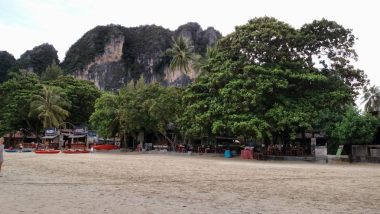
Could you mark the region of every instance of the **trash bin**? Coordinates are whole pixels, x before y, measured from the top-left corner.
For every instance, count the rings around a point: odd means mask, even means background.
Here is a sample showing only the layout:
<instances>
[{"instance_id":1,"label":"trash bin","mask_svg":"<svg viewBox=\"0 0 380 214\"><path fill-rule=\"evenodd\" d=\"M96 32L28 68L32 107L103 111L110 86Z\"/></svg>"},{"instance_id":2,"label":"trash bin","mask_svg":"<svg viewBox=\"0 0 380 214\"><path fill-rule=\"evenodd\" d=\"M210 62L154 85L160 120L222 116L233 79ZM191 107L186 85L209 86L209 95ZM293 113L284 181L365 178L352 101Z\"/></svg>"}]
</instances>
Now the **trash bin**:
<instances>
[{"instance_id":1,"label":"trash bin","mask_svg":"<svg viewBox=\"0 0 380 214\"><path fill-rule=\"evenodd\" d=\"M225 150L224 153L224 157L227 158L231 158L232 157L231 150Z\"/></svg>"}]
</instances>

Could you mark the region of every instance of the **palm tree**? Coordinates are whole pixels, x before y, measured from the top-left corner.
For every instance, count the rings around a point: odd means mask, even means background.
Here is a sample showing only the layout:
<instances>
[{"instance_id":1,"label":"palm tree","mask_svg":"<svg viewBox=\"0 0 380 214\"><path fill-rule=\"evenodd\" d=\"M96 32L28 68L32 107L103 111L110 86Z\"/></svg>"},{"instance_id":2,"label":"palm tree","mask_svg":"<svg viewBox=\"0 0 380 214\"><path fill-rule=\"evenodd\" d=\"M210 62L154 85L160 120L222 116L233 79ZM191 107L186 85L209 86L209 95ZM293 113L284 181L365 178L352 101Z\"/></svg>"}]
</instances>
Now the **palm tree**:
<instances>
[{"instance_id":1,"label":"palm tree","mask_svg":"<svg viewBox=\"0 0 380 214\"><path fill-rule=\"evenodd\" d=\"M196 54L194 57L193 68L198 72L204 73L204 72L208 70L207 66L211 59L216 57L217 53L216 48L211 46L210 45L207 49L205 56L203 56Z\"/></svg>"},{"instance_id":2,"label":"palm tree","mask_svg":"<svg viewBox=\"0 0 380 214\"><path fill-rule=\"evenodd\" d=\"M364 110L367 112L375 112L380 110L380 88L377 86L372 86L368 89L364 89L364 94L362 104L365 103Z\"/></svg>"},{"instance_id":3,"label":"palm tree","mask_svg":"<svg viewBox=\"0 0 380 214\"><path fill-rule=\"evenodd\" d=\"M65 99L59 89L55 87L43 86L42 93L41 95L37 95L33 96L31 104L31 109L28 115L31 117L35 115L41 120L44 128L57 127L69 116L69 112L64 108L70 108L70 102Z\"/></svg>"},{"instance_id":4,"label":"palm tree","mask_svg":"<svg viewBox=\"0 0 380 214\"><path fill-rule=\"evenodd\" d=\"M169 67L171 71L173 71L177 69L186 73L188 73L190 70L192 64L195 59L195 57L193 53L193 48L190 43L189 40L183 37L179 37L173 41L173 47L167 50L167 54L171 57L171 59Z\"/></svg>"}]
</instances>

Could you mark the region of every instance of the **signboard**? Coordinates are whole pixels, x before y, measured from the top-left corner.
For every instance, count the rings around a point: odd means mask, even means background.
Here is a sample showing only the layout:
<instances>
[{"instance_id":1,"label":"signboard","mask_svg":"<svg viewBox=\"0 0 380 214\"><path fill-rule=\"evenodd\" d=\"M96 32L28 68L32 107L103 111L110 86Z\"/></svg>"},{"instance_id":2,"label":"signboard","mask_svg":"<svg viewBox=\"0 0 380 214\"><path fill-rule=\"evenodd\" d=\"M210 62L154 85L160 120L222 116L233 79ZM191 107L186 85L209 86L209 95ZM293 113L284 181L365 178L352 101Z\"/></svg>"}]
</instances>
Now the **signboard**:
<instances>
[{"instance_id":1,"label":"signboard","mask_svg":"<svg viewBox=\"0 0 380 214\"><path fill-rule=\"evenodd\" d=\"M79 134L86 133L86 131L82 128L77 128L79 129L75 129L74 132L75 134Z\"/></svg>"},{"instance_id":2,"label":"signboard","mask_svg":"<svg viewBox=\"0 0 380 214\"><path fill-rule=\"evenodd\" d=\"M339 158L340 157L343 150L344 145L339 145L339 147L336 153L336 157Z\"/></svg>"},{"instance_id":3,"label":"signboard","mask_svg":"<svg viewBox=\"0 0 380 214\"><path fill-rule=\"evenodd\" d=\"M56 130L54 129L46 129L45 131L45 135L55 135L56 134Z\"/></svg>"}]
</instances>

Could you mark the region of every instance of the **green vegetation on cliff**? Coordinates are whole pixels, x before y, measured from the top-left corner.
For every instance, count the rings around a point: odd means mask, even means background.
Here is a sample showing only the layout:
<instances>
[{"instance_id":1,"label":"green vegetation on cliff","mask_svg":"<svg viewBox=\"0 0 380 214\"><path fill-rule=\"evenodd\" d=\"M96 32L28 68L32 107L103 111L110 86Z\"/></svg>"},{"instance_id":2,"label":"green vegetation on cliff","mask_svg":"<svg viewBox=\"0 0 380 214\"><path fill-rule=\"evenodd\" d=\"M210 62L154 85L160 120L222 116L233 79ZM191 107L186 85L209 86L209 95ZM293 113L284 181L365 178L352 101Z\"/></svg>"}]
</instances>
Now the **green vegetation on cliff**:
<instances>
[{"instance_id":1,"label":"green vegetation on cliff","mask_svg":"<svg viewBox=\"0 0 380 214\"><path fill-rule=\"evenodd\" d=\"M81 73L89 64L95 60L95 57L105 54L111 55L116 53L107 53L105 49L106 45L113 41L119 42L123 42L121 59L117 61L108 62L88 68L88 74L93 80L96 76L101 79L106 79L105 76L112 72L112 76L117 78L109 80L108 82L103 84L100 88L119 88L131 80L138 80L142 75L148 81L155 79L160 81L163 76L164 67L170 63L170 56L165 54L167 49L171 48L173 42L175 38L180 36L185 37L190 41L195 48L195 54L204 55L208 46L214 43L221 37L220 33L211 27L204 30L196 23L189 23L179 27L176 31L171 31L160 26L152 25L146 25L128 28L117 25L98 26L88 32L74 44L69 49L63 62L62 66L66 74L82 75ZM121 85L117 83L121 78L123 82ZM108 73L105 74L106 69Z\"/></svg>"},{"instance_id":2,"label":"green vegetation on cliff","mask_svg":"<svg viewBox=\"0 0 380 214\"><path fill-rule=\"evenodd\" d=\"M16 62L16 69L25 69L29 71L31 71L39 75L41 75L42 72L46 70L46 68L54 63L59 63L58 55L57 54L57 50L51 45L46 43L35 47L31 50L26 51L25 53L20 56L20 57Z\"/></svg>"},{"instance_id":3,"label":"green vegetation on cliff","mask_svg":"<svg viewBox=\"0 0 380 214\"><path fill-rule=\"evenodd\" d=\"M15 61L15 60L14 56L5 51L0 51L0 83L1 83L6 80L7 75L7 71L14 65Z\"/></svg>"}]
</instances>

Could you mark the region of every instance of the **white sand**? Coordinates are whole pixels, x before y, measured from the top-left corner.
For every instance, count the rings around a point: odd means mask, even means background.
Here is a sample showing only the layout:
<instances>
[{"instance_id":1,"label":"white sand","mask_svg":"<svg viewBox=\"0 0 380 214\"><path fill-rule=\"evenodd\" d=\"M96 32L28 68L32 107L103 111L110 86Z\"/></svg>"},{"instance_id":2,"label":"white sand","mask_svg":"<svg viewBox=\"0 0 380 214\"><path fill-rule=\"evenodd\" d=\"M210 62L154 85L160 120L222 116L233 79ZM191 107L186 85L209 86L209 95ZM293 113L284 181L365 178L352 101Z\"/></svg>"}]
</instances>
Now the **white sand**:
<instances>
[{"instance_id":1,"label":"white sand","mask_svg":"<svg viewBox=\"0 0 380 214\"><path fill-rule=\"evenodd\" d=\"M168 213L380 213L380 165L371 164L337 165L325 165L302 163L227 160L220 158L211 158L165 155L114 153L40 155L24 153L14 154L6 153L3 171L4 177L0 178L0 214L27 213Z\"/></svg>"}]
</instances>

